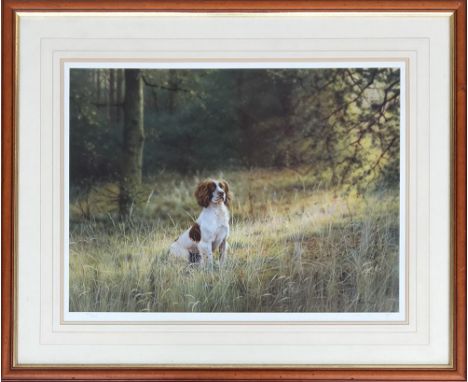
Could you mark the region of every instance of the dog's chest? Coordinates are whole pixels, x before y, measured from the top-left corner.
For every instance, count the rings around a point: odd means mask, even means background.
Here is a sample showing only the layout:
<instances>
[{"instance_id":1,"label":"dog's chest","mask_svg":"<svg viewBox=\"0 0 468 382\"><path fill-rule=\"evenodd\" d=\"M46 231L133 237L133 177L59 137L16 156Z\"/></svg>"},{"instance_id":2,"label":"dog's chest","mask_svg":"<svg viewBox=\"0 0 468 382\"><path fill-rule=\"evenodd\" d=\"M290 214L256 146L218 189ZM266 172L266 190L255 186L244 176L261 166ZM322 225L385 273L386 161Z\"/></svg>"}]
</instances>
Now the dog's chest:
<instances>
[{"instance_id":1,"label":"dog's chest","mask_svg":"<svg viewBox=\"0 0 468 382\"><path fill-rule=\"evenodd\" d=\"M222 240L228 235L229 231L229 213L226 208L222 207L223 208L210 208L205 210L200 217L199 222L201 226L202 230L202 237L204 230L212 240Z\"/></svg>"},{"instance_id":2,"label":"dog's chest","mask_svg":"<svg viewBox=\"0 0 468 382\"><path fill-rule=\"evenodd\" d=\"M215 241L221 241L225 239L229 232L229 215L227 210L225 209L221 209L218 211L216 211L216 220L215 237Z\"/></svg>"},{"instance_id":3,"label":"dog's chest","mask_svg":"<svg viewBox=\"0 0 468 382\"><path fill-rule=\"evenodd\" d=\"M227 209L223 208L213 209L213 215L214 227L216 231L220 233L227 230L229 223L229 215Z\"/></svg>"},{"instance_id":4,"label":"dog's chest","mask_svg":"<svg viewBox=\"0 0 468 382\"><path fill-rule=\"evenodd\" d=\"M229 221L229 214L226 208L225 207L221 207L223 208L216 209L214 214L215 214L218 227L219 226L221 226L228 227Z\"/></svg>"}]
</instances>

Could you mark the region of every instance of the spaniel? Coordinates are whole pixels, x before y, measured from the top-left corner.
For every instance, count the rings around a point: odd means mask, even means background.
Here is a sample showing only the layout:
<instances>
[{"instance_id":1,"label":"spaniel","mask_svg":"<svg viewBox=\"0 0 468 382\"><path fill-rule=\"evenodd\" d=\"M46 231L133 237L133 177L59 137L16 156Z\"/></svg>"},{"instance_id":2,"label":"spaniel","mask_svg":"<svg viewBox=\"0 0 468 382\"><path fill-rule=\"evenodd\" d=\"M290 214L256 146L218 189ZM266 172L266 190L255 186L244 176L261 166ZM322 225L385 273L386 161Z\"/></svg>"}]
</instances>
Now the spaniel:
<instances>
[{"instance_id":1,"label":"spaniel","mask_svg":"<svg viewBox=\"0 0 468 382\"><path fill-rule=\"evenodd\" d=\"M228 209L232 196L229 190L229 186L227 182L223 180L219 181L210 179L199 183L195 192L195 196L198 203L203 208L196 222L188 229L182 233L170 247L170 254L176 257L183 258L190 262L212 263L213 259L213 253L219 248L220 254L220 262L223 263L227 256L228 245L227 240L229 233L229 211Z\"/></svg>"}]
</instances>

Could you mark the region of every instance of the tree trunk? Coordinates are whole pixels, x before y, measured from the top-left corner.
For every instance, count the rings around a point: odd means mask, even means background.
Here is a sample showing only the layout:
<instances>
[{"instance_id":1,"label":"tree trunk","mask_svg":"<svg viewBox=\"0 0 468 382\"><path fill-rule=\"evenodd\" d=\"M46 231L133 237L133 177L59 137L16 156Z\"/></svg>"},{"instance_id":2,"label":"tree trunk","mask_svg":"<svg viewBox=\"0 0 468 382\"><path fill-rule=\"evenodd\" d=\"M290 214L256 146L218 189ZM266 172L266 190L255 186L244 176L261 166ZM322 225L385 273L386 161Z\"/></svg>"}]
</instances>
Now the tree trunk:
<instances>
[{"instance_id":1,"label":"tree trunk","mask_svg":"<svg viewBox=\"0 0 468 382\"><path fill-rule=\"evenodd\" d=\"M120 213L120 217L125 218L131 216L133 206L134 206L139 186L141 186L144 139L144 97L142 75L141 69L125 69L125 76L124 122L123 145L120 185L119 205Z\"/></svg>"},{"instance_id":2,"label":"tree trunk","mask_svg":"<svg viewBox=\"0 0 468 382\"><path fill-rule=\"evenodd\" d=\"M116 77L116 84L115 88L116 94L115 101L118 105L119 104L123 103L124 96L123 94L125 82L124 84L124 69L115 69L116 71L115 75ZM116 120L121 121L122 119L122 112L123 108L122 107L118 107L116 113Z\"/></svg>"},{"instance_id":3,"label":"tree trunk","mask_svg":"<svg viewBox=\"0 0 468 382\"><path fill-rule=\"evenodd\" d=\"M94 76L95 94L95 99L96 103L99 103L100 101L100 82L99 69L97 69L92 72L94 72Z\"/></svg>"},{"instance_id":4,"label":"tree trunk","mask_svg":"<svg viewBox=\"0 0 468 382\"><path fill-rule=\"evenodd\" d=\"M115 119L114 117L115 115L115 105L116 101L115 92L115 69L109 69L109 87L108 92L109 104L108 111L109 109L108 115L108 119L109 125L112 125Z\"/></svg>"},{"instance_id":5,"label":"tree trunk","mask_svg":"<svg viewBox=\"0 0 468 382\"><path fill-rule=\"evenodd\" d=\"M293 141L295 141L296 133L295 125L293 117L295 113L293 102L293 88L291 84L293 84L293 77L287 77L279 83L278 90L278 95L282 110L282 115L283 133L285 145L282 148L284 156L284 161L283 165L288 168L297 166L301 161L297 156Z\"/></svg>"},{"instance_id":6,"label":"tree trunk","mask_svg":"<svg viewBox=\"0 0 468 382\"><path fill-rule=\"evenodd\" d=\"M237 108L242 141L243 157L243 162L250 168L254 163L254 158L255 146L259 143L255 141L252 132L252 122L248 112L249 105L247 97L248 97L245 87L248 80L245 75L245 70L239 70L236 79L236 88Z\"/></svg>"},{"instance_id":7,"label":"tree trunk","mask_svg":"<svg viewBox=\"0 0 468 382\"><path fill-rule=\"evenodd\" d=\"M169 70L169 78L168 82L169 88L169 98L168 107L170 114L174 114L176 107L176 100L177 92L176 90L178 86L178 81L176 71L172 70Z\"/></svg>"}]
</instances>

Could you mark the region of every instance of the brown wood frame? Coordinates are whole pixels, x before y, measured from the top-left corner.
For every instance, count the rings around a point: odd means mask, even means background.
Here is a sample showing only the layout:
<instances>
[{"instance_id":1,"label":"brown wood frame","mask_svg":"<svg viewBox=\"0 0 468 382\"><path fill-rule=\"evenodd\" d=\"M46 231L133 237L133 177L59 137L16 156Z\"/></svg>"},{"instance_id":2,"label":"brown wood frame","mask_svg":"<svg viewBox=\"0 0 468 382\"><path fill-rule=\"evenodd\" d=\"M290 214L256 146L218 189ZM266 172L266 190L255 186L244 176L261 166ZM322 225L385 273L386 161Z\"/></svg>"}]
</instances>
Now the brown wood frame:
<instances>
[{"instance_id":1,"label":"brown wood frame","mask_svg":"<svg viewBox=\"0 0 468 382\"><path fill-rule=\"evenodd\" d=\"M3 0L2 5L2 138L2 297L1 338L2 350L1 357L2 379L7 380L158 380L343 380L361 380L466 381L466 66L466 0L250 0L31 0ZM16 163L15 151L16 107L16 79L15 75L16 61L16 12L35 12L36 11L172 11L195 12L234 11L239 12L318 11L446 11L454 12L454 62L455 66L453 91L454 109L453 186L453 270L454 311L453 334L453 367L449 369L432 368L420 369L396 368L380 369L364 368L274 369L260 368L256 369L230 368L203 369L171 368L112 368L74 367L68 368L34 367L22 368L13 366L14 294L14 263L16 183L15 175Z\"/></svg>"}]
</instances>

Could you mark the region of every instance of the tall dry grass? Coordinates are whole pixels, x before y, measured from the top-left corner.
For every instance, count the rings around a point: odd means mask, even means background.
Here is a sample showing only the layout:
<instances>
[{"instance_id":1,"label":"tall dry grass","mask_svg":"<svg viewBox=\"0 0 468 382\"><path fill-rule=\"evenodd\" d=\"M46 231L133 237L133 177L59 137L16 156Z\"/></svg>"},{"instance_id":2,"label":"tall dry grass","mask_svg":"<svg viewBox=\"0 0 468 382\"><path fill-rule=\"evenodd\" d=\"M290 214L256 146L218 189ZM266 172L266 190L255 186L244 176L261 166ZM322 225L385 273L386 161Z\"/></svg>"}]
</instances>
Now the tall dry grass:
<instances>
[{"instance_id":1,"label":"tall dry grass","mask_svg":"<svg viewBox=\"0 0 468 382\"><path fill-rule=\"evenodd\" d=\"M116 204L111 197L116 193L115 185L102 185L85 197L78 197L71 203L70 242L70 310L97 312L390 312L398 310L398 252L399 223L397 190L358 196L333 190L321 190L312 178L288 171L254 170L213 175L228 179L235 194L232 210L229 258L221 267L216 261L212 270L172 259L168 256L168 247L199 213L192 194L199 177L183 177L164 173L144 184L140 206L133 211L133 219L124 223L115 218Z\"/></svg>"}]
</instances>

